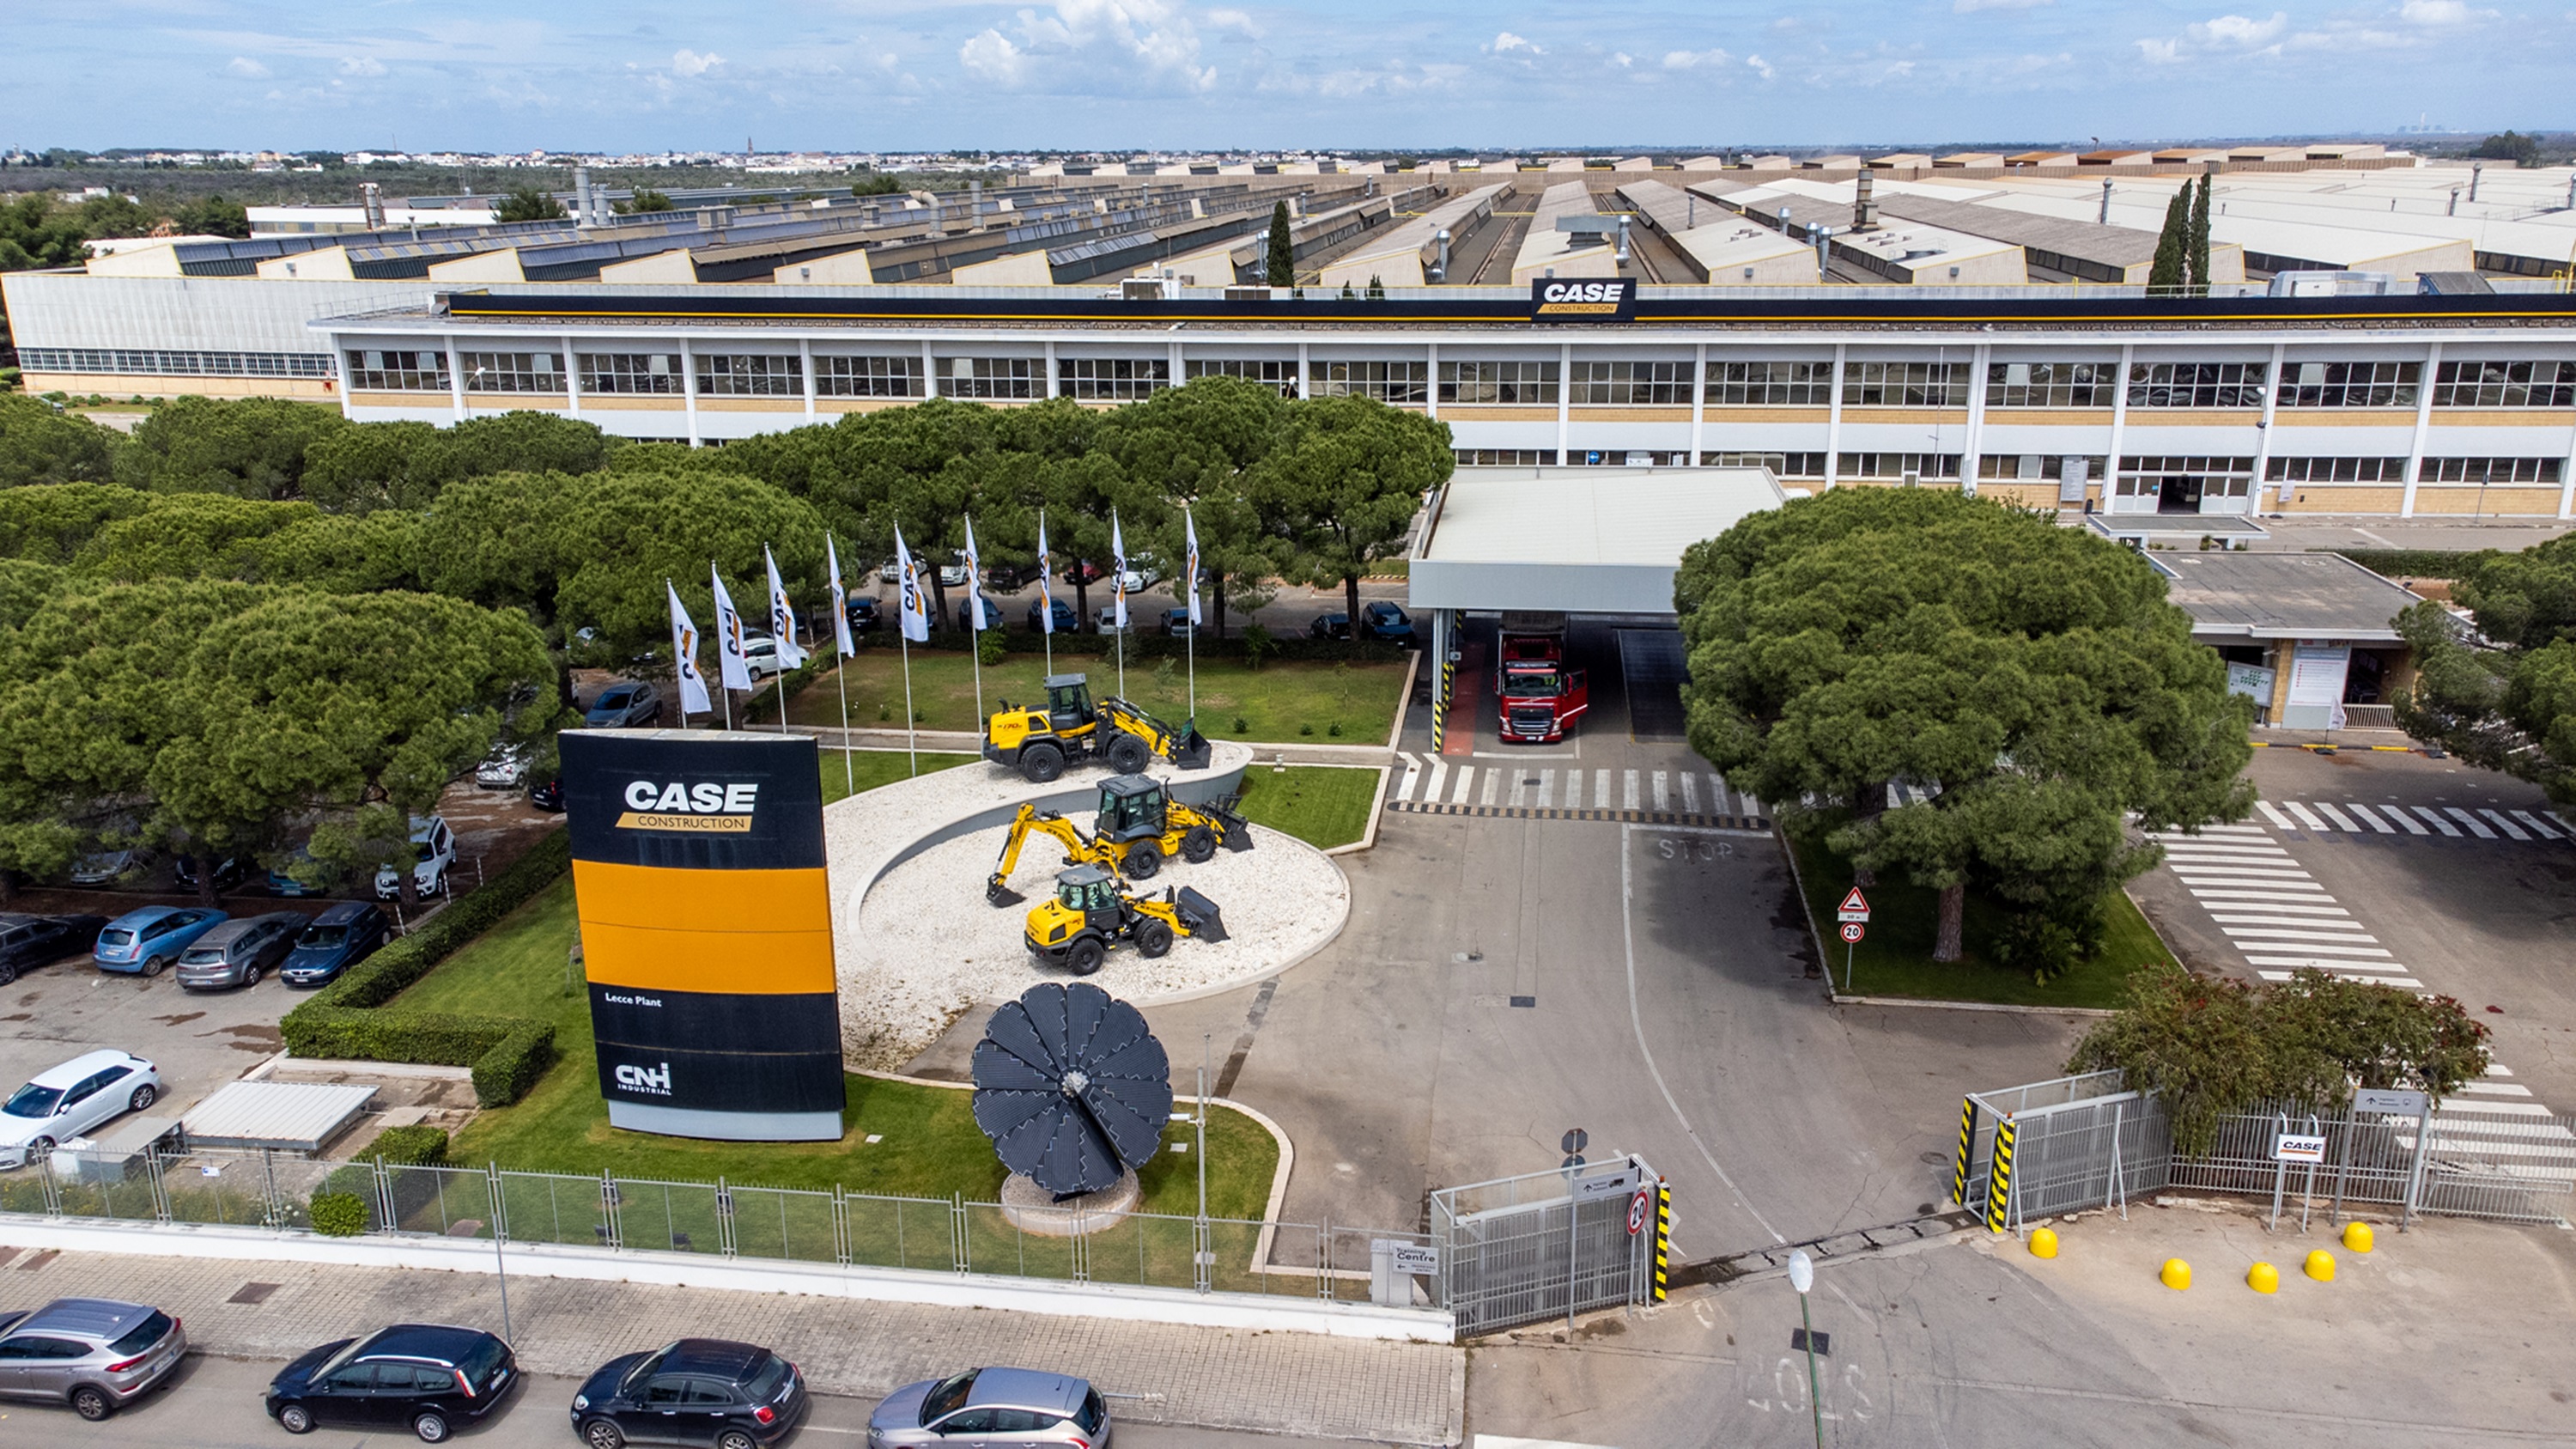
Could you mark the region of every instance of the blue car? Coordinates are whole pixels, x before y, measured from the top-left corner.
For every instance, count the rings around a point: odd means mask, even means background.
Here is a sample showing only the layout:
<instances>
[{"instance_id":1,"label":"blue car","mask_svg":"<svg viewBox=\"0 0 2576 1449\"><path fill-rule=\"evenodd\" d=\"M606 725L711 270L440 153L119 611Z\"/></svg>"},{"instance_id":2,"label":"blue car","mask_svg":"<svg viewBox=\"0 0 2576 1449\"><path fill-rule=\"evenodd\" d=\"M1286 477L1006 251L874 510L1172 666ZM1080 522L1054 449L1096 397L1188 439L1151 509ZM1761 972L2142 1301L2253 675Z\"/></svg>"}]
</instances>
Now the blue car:
<instances>
[{"instance_id":1,"label":"blue car","mask_svg":"<svg viewBox=\"0 0 2576 1449\"><path fill-rule=\"evenodd\" d=\"M1070 604L1058 598L1052 605L1053 633L1070 634L1078 632L1079 617ZM1043 600L1030 603L1027 613L1027 626L1033 633L1045 628L1044 621L1048 611Z\"/></svg>"},{"instance_id":2,"label":"blue car","mask_svg":"<svg viewBox=\"0 0 2576 1449\"><path fill-rule=\"evenodd\" d=\"M100 933L93 954L94 964L103 971L156 977L201 937L229 918L223 911L200 907L149 906L134 910L110 922Z\"/></svg>"},{"instance_id":3,"label":"blue car","mask_svg":"<svg viewBox=\"0 0 2576 1449\"><path fill-rule=\"evenodd\" d=\"M322 986L381 946L388 935L388 922L379 907L366 902L339 902L326 907L301 930L279 973L282 980L293 986Z\"/></svg>"}]
</instances>

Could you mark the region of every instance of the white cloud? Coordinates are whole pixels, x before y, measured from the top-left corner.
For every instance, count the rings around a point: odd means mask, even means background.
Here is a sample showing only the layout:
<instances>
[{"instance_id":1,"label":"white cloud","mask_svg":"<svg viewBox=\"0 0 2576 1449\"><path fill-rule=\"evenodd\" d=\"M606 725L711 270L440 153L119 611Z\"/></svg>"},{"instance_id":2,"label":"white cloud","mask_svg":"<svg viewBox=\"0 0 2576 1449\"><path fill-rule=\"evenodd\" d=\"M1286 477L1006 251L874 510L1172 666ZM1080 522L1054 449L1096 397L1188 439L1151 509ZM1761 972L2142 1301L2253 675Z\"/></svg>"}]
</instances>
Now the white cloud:
<instances>
[{"instance_id":1,"label":"white cloud","mask_svg":"<svg viewBox=\"0 0 2576 1449\"><path fill-rule=\"evenodd\" d=\"M2399 12L2407 22L2424 26L2445 26L2463 24L2474 18L2490 17L2495 12L2472 12L2462 0L2406 0Z\"/></svg>"},{"instance_id":2,"label":"white cloud","mask_svg":"<svg viewBox=\"0 0 2576 1449\"><path fill-rule=\"evenodd\" d=\"M225 68L228 73L236 77L248 79L268 78L271 74L269 67L248 57L234 56Z\"/></svg>"},{"instance_id":3,"label":"white cloud","mask_svg":"<svg viewBox=\"0 0 2576 1449\"><path fill-rule=\"evenodd\" d=\"M1965 14L1994 10L2023 10L2046 7L2054 4L2056 0L1954 0L1954 13Z\"/></svg>"},{"instance_id":4,"label":"white cloud","mask_svg":"<svg viewBox=\"0 0 2576 1449\"><path fill-rule=\"evenodd\" d=\"M1730 53L1720 47L1704 51L1671 51L1663 57L1662 64L1666 69L1677 70L1722 67L1732 62L1733 58Z\"/></svg>"},{"instance_id":5,"label":"white cloud","mask_svg":"<svg viewBox=\"0 0 2576 1449\"><path fill-rule=\"evenodd\" d=\"M387 74L387 67L381 62L370 57L353 57L342 57L339 63L341 75L359 77L379 77Z\"/></svg>"},{"instance_id":6,"label":"white cloud","mask_svg":"<svg viewBox=\"0 0 2576 1449\"><path fill-rule=\"evenodd\" d=\"M1612 55L1611 59L1613 64L1623 68L1631 66L1633 62L1633 57L1624 52L1617 52Z\"/></svg>"},{"instance_id":7,"label":"white cloud","mask_svg":"<svg viewBox=\"0 0 2576 1449\"><path fill-rule=\"evenodd\" d=\"M1261 38L1264 33L1249 13L1238 9L1216 9L1207 12L1204 18L1207 25L1213 29L1234 29L1254 38Z\"/></svg>"},{"instance_id":8,"label":"white cloud","mask_svg":"<svg viewBox=\"0 0 2576 1449\"><path fill-rule=\"evenodd\" d=\"M2228 15L2188 26L2186 33L2195 41L2208 46L2254 49L2267 45L2278 39L2287 30L2289 18L2286 12L2275 12L2269 19L2257 20L2238 15Z\"/></svg>"},{"instance_id":9,"label":"white cloud","mask_svg":"<svg viewBox=\"0 0 2576 1449\"><path fill-rule=\"evenodd\" d=\"M991 27L970 38L959 51L960 65L989 82L1011 86L1046 85L1052 75L1058 88L1071 91L1099 89L1132 95L1137 71L1166 90L1205 92L1215 87L1217 69L1200 64L1200 38L1190 15L1164 0L1056 0L1049 10L1019 10L1013 36ZM1224 25L1249 28L1249 15L1227 11Z\"/></svg>"},{"instance_id":10,"label":"white cloud","mask_svg":"<svg viewBox=\"0 0 2576 1449\"><path fill-rule=\"evenodd\" d=\"M1757 54L1747 56L1745 64L1759 74L1766 81L1775 79L1776 71L1772 64Z\"/></svg>"},{"instance_id":11,"label":"white cloud","mask_svg":"<svg viewBox=\"0 0 2576 1449\"><path fill-rule=\"evenodd\" d=\"M2178 61L2179 42L2173 38L2161 39L2142 39L2135 42L2144 59L2152 64L2171 64Z\"/></svg>"},{"instance_id":12,"label":"white cloud","mask_svg":"<svg viewBox=\"0 0 2576 1449\"><path fill-rule=\"evenodd\" d=\"M700 76L725 63L723 57L711 51L703 54L684 48L674 52L671 61L671 70L683 78Z\"/></svg>"},{"instance_id":13,"label":"white cloud","mask_svg":"<svg viewBox=\"0 0 2576 1449\"><path fill-rule=\"evenodd\" d=\"M1509 31L1501 31L1487 48L1495 54L1504 54L1519 50L1525 50L1533 55L1542 55L1546 52L1534 43Z\"/></svg>"},{"instance_id":14,"label":"white cloud","mask_svg":"<svg viewBox=\"0 0 2576 1449\"><path fill-rule=\"evenodd\" d=\"M973 74L998 85L1017 86L1028 73L1028 57L1006 37L989 28L968 40L959 50L960 62Z\"/></svg>"}]
</instances>

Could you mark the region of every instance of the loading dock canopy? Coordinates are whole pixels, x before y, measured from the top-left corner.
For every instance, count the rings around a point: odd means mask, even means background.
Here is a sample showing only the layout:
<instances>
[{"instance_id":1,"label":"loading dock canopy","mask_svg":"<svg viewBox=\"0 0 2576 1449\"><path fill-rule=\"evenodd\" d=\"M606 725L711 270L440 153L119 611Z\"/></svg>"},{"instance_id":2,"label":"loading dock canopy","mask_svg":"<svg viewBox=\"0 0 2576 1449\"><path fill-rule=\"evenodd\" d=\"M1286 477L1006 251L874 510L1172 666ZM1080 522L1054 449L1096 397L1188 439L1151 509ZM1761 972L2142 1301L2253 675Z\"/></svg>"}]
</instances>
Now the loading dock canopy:
<instances>
[{"instance_id":1,"label":"loading dock canopy","mask_svg":"<svg viewBox=\"0 0 2576 1449\"><path fill-rule=\"evenodd\" d=\"M2195 637L2205 643L2299 640L2381 643L2401 641L2392 619L2401 611L2423 600L2411 591L2334 553L2217 552L2146 556L2169 579L2168 598L2193 616Z\"/></svg>"},{"instance_id":2,"label":"loading dock canopy","mask_svg":"<svg viewBox=\"0 0 2576 1449\"><path fill-rule=\"evenodd\" d=\"M1409 561L1408 603L1415 609L1542 610L1592 614L1673 614L1673 576L1686 546L1721 533L1751 513L1779 507L1788 496L1767 469L1758 467L1674 468L1560 466L1529 468L1460 468L1441 491Z\"/></svg>"}]
</instances>

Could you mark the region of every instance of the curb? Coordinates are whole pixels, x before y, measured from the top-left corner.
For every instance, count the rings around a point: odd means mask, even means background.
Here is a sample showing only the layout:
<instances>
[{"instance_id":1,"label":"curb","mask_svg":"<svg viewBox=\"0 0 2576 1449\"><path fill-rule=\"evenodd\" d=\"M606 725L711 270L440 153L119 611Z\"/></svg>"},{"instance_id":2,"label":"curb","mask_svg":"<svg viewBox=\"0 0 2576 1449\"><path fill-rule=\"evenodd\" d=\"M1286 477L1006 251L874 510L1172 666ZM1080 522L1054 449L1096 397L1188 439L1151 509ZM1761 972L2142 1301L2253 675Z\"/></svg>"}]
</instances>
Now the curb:
<instances>
[{"instance_id":1,"label":"curb","mask_svg":"<svg viewBox=\"0 0 2576 1449\"><path fill-rule=\"evenodd\" d=\"M1377 784L1369 811L1367 824L1361 840L1328 849L1323 852L1328 857L1364 852L1373 848L1386 808L1386 799L1393 773L1392 766L1349 766L1319 765L1320 768L1374 768L1378 774Z\"/></svg>"},{"instance_id":2,"label":"curb","mask_svg":"<svg viewBox=\"0 0 2576 1449\"><path fill-rule=\"evenodd\" d=\"M1982 1003L1921 998L1895 998L1834 993L1828 997L1830 1004L1841 1006L1903 1007L2043 1016L2069 1016L2085 1018L2111 1018L2119 1013L2110 1009L2071 1007L2048 1007L1993 1003Z\"/></svg>"}]
</instances>

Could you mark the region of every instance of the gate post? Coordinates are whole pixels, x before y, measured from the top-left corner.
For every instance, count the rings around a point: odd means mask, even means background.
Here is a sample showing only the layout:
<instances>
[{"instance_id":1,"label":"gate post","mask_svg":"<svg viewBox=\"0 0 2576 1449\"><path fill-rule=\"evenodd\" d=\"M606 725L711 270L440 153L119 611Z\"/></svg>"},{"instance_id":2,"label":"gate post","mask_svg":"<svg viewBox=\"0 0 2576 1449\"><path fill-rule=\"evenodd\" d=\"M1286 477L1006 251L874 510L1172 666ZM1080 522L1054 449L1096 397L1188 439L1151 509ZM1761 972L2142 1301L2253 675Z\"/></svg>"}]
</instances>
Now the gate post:
<instances>
[{"instance_id":1,"label":"gate post","mask_svg":"<svg viewBox=\"0 0 2576 1449\"><path fill-rule=\"evenodd\" d=\"M2013 1153L2016 1125L2010 1116L1999 1118L1996 1126L1990 1166L1986 1223L1990 1232L1999 1234L2007 1230L2010 1222Z\"/></svg>"},{"instance_id":2,"label":"gate post","mask_svg":"<svg viewBox=\"0 0 2576 1449\"><path fill-rule=\"evenodd\" d=\"M1652 1301L1658 1303L1666 1301L1668 1294L1671 1205L1671 1191L1667 1181L1658 1175L1655 1182L1656 1204L1654 1226Z\"/></svg>"},{"instance_id":3,"label":"gate post","mask_svg":"<svg viewBox=\"0 0 2576 1449\"><path fill-rule=\"evenodd\" d=\"M1974 1096L1963 1098L1960 1133L1954 1168L1954 1181L1951 1199L1955 1205L1965 1206L1965 1190L1970 1177L1972 1149L1978 1108Z\"/></svg>"}]
</instances>

